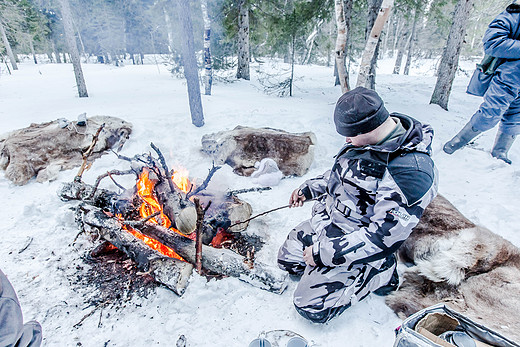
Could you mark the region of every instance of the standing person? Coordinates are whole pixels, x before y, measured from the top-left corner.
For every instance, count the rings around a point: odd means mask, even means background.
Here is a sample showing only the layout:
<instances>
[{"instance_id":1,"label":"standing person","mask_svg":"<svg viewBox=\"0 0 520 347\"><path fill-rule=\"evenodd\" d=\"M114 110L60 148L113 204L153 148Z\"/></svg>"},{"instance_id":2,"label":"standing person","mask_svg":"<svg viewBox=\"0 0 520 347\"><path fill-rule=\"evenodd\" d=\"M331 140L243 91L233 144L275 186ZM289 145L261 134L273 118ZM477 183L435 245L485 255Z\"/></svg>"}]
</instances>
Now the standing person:
<instances>
[{"instance_id":1,"label":"standing person","mask_svg":"<svg viewBox=\"0 0 520 347\"><path fill-rule=\"evenodd\" d=\"M4 273L0 269L0 346L15 347L37 347L41 345L42 339L42 333L40 323L33 321L23 324L22 313L19 302L14 289Z\"/></svg>"},{"instance_id":2,"label":"standing person","mask_svg":"<svg viewBox=\"0 0 520 347\"><path fill-rule=\"evenodd\" d=\"M483 38L485 53L491 56L504 59L494 74L488 89L484 95L484 100L479 109L457 135L445 144L443 149L447 154L451 154L464 146L479 134L492 128L500 122L494 145L491 153L493 157L497 158L511 165L511 160L508 159L507 154L520 130L520 43L518 39L520 23L520 5L514 3L509 6L491 22ZM478 83L477 80L471 83Z\"/></svg>"},{"instance_id":3,"label":"standing person","mask_svg":"<svg viewBox=\"0 0 520 347\"><path fill-rule=\"evenodd\" d=\"M292 206L301 206L305 200L317 199L312 211L312 218L303 222L291 231L278 253L278 263L281 268L293 274L302 276L294 294L294 305L300 314L311 321L324 323L371 293L384 295L397 288L398 278L394 253L410 234L426 207L435 196L437 191L435 168L430 156L433 131L429 125L424 125L409 116L397 113L389 114L377 92L360 87L346 93L339 98L334 113L334 120L337 132L346 137L346 143L336 156L331 170L316 178L307 181L292 193L289 202Z\"/></svg>"}]
</instances>

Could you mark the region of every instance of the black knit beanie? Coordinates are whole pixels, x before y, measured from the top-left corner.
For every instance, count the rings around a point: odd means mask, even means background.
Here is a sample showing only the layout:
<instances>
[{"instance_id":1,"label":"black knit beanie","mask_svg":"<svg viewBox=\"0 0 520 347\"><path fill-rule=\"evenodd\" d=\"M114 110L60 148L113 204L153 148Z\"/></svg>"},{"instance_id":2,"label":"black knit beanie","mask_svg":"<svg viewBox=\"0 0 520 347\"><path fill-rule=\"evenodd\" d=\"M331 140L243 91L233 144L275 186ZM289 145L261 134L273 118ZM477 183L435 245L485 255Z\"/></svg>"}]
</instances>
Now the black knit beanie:
<instances>
[{"instance_id":1,"label":"black knit beanie","mask_svg":"<svg viewBox=\"0 0 520 347\"><path fill-rule=\"evenodd\" d=\"M337 132L342 135L348 137L353 137L361 134L365 134L375 129L385 122L385 120L389 117L389 113L384 106L384 102L375 91L362 87L359 87L347 92L340 97L336 105L334 113L334 120Z\"/></svg>"}]
</instances>

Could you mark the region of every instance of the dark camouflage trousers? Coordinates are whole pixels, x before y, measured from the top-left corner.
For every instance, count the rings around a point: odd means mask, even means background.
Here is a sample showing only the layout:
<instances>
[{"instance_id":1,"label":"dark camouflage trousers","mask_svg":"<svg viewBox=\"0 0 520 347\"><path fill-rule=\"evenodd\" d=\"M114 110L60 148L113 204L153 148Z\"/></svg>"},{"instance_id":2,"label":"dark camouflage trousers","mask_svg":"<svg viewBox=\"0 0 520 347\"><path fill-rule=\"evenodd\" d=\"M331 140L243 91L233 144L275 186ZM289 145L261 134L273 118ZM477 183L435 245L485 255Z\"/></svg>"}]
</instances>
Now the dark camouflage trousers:
<instances>
[{"instance_id":1,"label":"dark camouflage trousers","mask_svg":"<svg viewBox=\"0 0 520 347\"><path fill-rule=\"evenodd\" d=\"M324 323L364 298L372 292L388 284L396 268L396 257L392 255L377 269L367 264L354 264L349 266L323 267L318 267L307 266L303 260L303 250L314 243L319 236L313 231L309 219L291 231L278 253L278 261L279 267L295 275L302 275L294 294L293 302L298 312L303 316L315 322Z\"/></svg>"}]
</instances>

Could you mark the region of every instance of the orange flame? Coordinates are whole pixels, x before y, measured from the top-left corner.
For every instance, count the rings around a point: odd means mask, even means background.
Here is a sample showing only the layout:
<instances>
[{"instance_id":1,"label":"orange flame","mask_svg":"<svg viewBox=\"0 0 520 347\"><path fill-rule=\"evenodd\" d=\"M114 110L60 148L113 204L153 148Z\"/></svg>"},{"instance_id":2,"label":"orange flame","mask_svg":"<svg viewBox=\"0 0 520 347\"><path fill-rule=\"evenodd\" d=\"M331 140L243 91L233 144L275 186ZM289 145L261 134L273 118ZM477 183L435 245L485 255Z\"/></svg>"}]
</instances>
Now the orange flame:
<instances>
[{"instance_id":1,"label":"orange flame","mask_svg":"<svg viewBox=\"0 0 520 347\"><path fill-rule=\"evenodd\" d=\"M177 185L177 187L185 193L188 193L191 189L195 188L195 185L191 182L190 181L188 177L189 172L185 169L182 168L174 172L171 178L173 182Z\"/></svg>"},{"instance_id":2,"label":"orange flame","mask_svg":"<svg viewBox=\"0 0 520 347\"><path fill-rule=\"evenodd\" d=\"M152 238L148 237L137 231L131 227L123 224L123 229L127 231L145 243L151 248L166 256L184 261L186 261L175 252L175 251L156 240ZM123 217L119 214L115 216L122 221Z\"/></svg>"},{"instance_id":3,"label":"orange flame","mask_svg":"<svg viewBox=\"0 0 520 347\"><path fill-rule=\"evenodd\" d=\"M150 222L161 225L167 228L171 227L171 222L168 217L164 214L161 206L155 196L154 192L155 182L149 179L149 170L145 168L141 174L136 184L138 196L143 200L143 202L140 207L140 213L141 217L145 218L155 213L160 211L160 215L157 217L151 219Z\"/></svg>"},{"instance_id":4,"label":"orange flame","mask_svg":"<svg viewBox=\"0 0 520 347\"><path fill-rule=\"evenodd\" d=\"M149 178L150 169L144 168L136 184L138 196L142 199L143 202L139 209L140 217L145 218L157 212L161 213L157 216L148 221L170 229L172 223L168 217L163 212L162 206L161 206L154 193L155 181ZM164 255L184 261L175 251L156 240L142 234L131 227L124 226L122 227L136 237L140 239L153 249ZM192 188L192 184L188 178L188 172L184 170L174 172L172 178L173 182L183 191L187 193ZM185 236L173 227L172 230L184 236ZM122 216L118 215L118 219L122 219ZM192 238L190 234L190 239Z\"/></svg>"}]
</instances>

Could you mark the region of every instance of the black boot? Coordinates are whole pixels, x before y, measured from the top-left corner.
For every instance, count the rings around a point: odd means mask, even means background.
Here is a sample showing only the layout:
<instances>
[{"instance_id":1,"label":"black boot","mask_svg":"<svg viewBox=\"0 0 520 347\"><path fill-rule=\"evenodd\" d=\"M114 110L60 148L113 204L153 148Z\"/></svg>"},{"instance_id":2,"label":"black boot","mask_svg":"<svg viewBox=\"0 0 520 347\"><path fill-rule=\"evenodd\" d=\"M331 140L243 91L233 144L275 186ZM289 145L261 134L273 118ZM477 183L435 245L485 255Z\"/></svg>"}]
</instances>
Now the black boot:
<instances>
[{"instance_id":1,"label":"black boot","mask_svg":"<svg viewBox=\"0 0 520 347\"><path fill-rule=\"evenodd\" d=\"M475 137L483 131L474 129L470 123L467 123L457 135L456 135L449 141L444 145L443 149L448 155L453 153L467 144Z\"/></svg>"},{"instance_id":2,"label":"black boot","mask_svg":"<svg viewBox=\"0 0 520 347\"><path fill-rule=\"evenodd\" d=\"M496 136L494 146L491 153L493 157L502 160L510 165L512 163L510 159L508 159L507 154L512 145L516 138L516 135L511 135L505 134L499 130Z\"/></svg>"}]
</instances>

